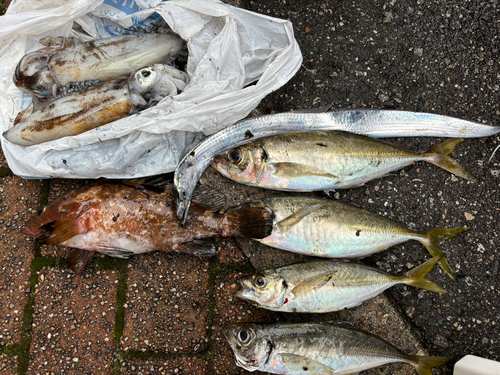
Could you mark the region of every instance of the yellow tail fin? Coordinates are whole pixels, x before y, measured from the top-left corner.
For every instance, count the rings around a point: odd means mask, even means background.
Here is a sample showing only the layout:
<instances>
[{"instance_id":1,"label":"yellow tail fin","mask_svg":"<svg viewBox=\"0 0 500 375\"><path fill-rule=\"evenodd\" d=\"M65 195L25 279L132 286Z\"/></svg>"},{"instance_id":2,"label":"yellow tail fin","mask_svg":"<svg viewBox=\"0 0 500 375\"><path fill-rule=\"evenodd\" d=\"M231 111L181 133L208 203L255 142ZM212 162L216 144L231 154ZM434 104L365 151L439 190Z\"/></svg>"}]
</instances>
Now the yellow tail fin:
<instances>
[{"instance_id":1,"label":"yellow tail fin","mask_svg":"<svg viewBox=\"0 0 500 375\"><path fill-rule=\"evenodd\" d=\"M424 155L429 157L427 161L448 171L456 175L471 181L479 182L478 178L473 175L448 155L452 153L465 139L449 139L434 147L427 151Z\"/></svg>"},{"instance_id":2,"label":"yellow tail fin","mask_svg":"<svg viewBox=\"0 0 500 375\"><path fill-rule=\"evenodd\" d=\"M424 278L433 268L440 259L440 257L434 257L421 265L411 270L407 274L407 281L405 281L405 284L439 293L445 294L447 291L438 285L431 281Z\"/></svg>"},{"instance_id":3,"label":"yellow tail fin","mask_svg":"<svg viewBox=\"0 0 500 375\"><path fill-rule=\"evenodd\" d=\"M419 375L432 375L431 369L439 366L443 365L454 358L452 357L448 357L426 356L413 356L411 364L414 366Z\"/></svg>"},{"instance_id":4,"label":"yellow tail fin","mask_svg":"<svg viewBox=\"0 0 500 375\"><path fill-rule=\"evenodd\" d=\"M423 245L433 257L442 257L439 261L440 266L447 275L454 281L456 281L456 278L447 259L439 248L438 244L444 241L452 238L470 229L466 227L460 227L458 228L435 228L424 232L426 239L421 241Z\"/></svg>"}]
</instances>

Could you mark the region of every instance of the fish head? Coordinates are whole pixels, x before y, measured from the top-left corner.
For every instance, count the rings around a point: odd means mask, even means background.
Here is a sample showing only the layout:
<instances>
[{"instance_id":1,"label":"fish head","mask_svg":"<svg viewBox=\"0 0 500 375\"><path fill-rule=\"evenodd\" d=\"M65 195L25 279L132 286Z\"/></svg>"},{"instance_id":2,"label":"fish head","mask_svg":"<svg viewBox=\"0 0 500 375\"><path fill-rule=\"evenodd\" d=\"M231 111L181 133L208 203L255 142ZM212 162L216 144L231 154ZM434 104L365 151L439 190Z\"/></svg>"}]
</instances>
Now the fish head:
<instances>
[{"instance_id":1,"label":"fish head","mask_svg":"<svg viewBox=\"0 0 500 375\"><path fill-rule=\"evenodd\" d=\"M50 47L47 47L28 53L21 59L16 67L13 79L15 85L22 90L27 92L38 99L43 100L55 96L57 93L58 88L48 64L49 59L53 52L54 48Z\"/></svg>"},{"instance_id":2,"label":"fish head","mask_svg":"<svg viewBox=\"0 0 500 375\"><path fill-rule=\"evenodd\" d=\"M286 300L286 296L288 291L288 285L285 279L279 275L264 271L264 272L241 278L239 281L241 288L236 294L237 297L245 300L254 305L267 308L278 309L282 307Z\"/></svg>"},{"instance_id":3,"label":"fish head","mask_svg":"<svg viewBox=\"0 0 500 375\"><path fill-rule=\"evenodd\" d=\"M259 329L257 325L250 323L242 323L238 324L229 324L224 329L224 334L236 358L237 365L249 371L255 371L269 360L269 357L272 351L272 345L266 335Z\"/></svg>"},{"instance_id":4,"label":"fish head","mask_svg":"<svg viewBox=\"0 0 500 375\"><path fill-rule=\"evenodd\" d=\"M50 223L60 219L60 214L56 211L54 211L54 207L50 204L38 210L37 214L33 216L26 222L24 227L21 229L21 233L28 236L32 237L37 240L39 239L42 234L44 226L48 225Z\"/></svg>"},{"instance_id":5,"label":"fish head","mask_svg":"<svg viewBox=\"0 0 500 375\"><path fill-rule=\"evenodd\" d=\"M263 147L241 146L239 147L230 149L223 154L218 155L212 160L211 165L220 172L223 176L242 183L251 184L258 183L261 179L266 166L267 154Z\"/></svg>"},{"instance_id":6,"label":"fish head","mask_svg":"<svg viewBox=\"0 0 500 375\"><path fill-rule=\"evenodd\" d=\"M60 197L37 211L37 213L29 219L21 230L22 234L29 236L42 243L51 243L47 239L53 235L53 224L62 222L69 223L73 223L82 211L82 203L74 200L71 192Z\"/></svg>"}]
</instances>

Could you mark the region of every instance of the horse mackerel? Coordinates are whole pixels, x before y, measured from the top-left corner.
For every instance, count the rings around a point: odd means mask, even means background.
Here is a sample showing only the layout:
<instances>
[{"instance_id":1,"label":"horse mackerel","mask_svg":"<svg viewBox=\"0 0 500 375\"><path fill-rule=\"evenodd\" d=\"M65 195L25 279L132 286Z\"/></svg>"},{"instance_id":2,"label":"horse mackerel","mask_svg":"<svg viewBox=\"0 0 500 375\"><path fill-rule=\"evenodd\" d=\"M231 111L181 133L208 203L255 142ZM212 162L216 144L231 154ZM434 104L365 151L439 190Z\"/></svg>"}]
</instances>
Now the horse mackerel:
<instances>
[{"instance_id":1,"label":"horse mackerel","mask_svg":"<svg viewBox=\"0 0 500 375\"><path fill-rule=\"evenodd\" d=\"M426 248L433 257L441 257L438 264L455 282L456 280L448 261L438 246L440 242L452 238L468 229L467 227L449 228L434 228L422 232L411 230L397 222L346 203L324 199L307 197L276 197L259 200L253 200L237 207L257 207L268 210L273 220L273 229L270 235L264 238L255 240L272 247L305 255L332 258L361 258L384 250L397 244L411 240L417 240Z\"/></svg>"},{"instance_id":2,"label":"horse mackerel","mask_svg":"<svg viewBox=\"0 0 500 375\"><path fill-rule=\"evenodd\" d=\"M237 365L249 371L258 370L271 373L286 375L308 374L313 375L341 374L350 375L375 367L394 362L404 362L412 365L420 375L432 375L432 368L442 365L449 361L452 357L440 357L416 356L405 354L392 345L375 336L356 329L328 324L312 323L296 324L292 323L262 324L243 323L241 324L231 324L225 327L224 333L235 356Z\"/></svg>"},{"instance_id":3,"label":"horse mackerel","mask_svg":"<svg viewBox=\"0 0 500 375\"><path fill-rule=\"evenodd\" d=\"M260 307L275 311L317 313L336 311L357 306L393 286L401 283L439 293L447 293L444 289L423 277L437 264L439 257L435 257L410 271L406 275L398 276L386 272L363 264L329 260L300 263L271 270L267 270L240 279L241 290L237 292L236 296Z\"/></svg>"}]
</instances>

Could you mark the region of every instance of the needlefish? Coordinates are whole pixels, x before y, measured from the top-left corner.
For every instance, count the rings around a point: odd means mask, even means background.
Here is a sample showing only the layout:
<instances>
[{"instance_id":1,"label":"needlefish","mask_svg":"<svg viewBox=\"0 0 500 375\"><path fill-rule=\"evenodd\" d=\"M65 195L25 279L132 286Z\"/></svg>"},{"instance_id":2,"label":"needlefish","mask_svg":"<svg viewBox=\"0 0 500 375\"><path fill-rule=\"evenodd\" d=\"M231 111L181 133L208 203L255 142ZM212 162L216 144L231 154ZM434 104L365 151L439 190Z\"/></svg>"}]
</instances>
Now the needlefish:
<instances>
[{"instance_id":1,"label":"needlefish","mask_svg":"<svg viewBox=\"0 0 500 375\"><path fill-rule=\"evenodd\" d=\"M288 375L308 374L313 375L329 375L338 374L353 375L368 369L395 362L402 362L410 364L421 375L432 375L432 368L442 365L449 361L452 357L422 356L406 354L394 346L378 337L363 331L345 326L322 323L287 323L265 324L242 323L225 326L224 333L229 344L234 353L237 365L249 371L260 371L277 374Z\"/></svg>"},{"instance_id":2,"label":"needlefish","mask_svg":"<svg viewBox=\"0 0 500 375\"><path fill-rule=\"evenodd\" d=\"M500 127L483 124L451 117L433 114L403 111L354 109L355 110L340 110L318 113L313 111L307 112L290 112L263 116L241 121L214 134L200 143L187 153L177 166L174 176L174 191L177 217L183 224L186 220L194 189L202 174L215 156L236 148L250 141L277 134L293 132L327 130L341 130L378 138L393 137L425 136L430 137L452 137L469 138L489 136L500 132Z\"/></svg>"},{"instance_id":3,"label":"needlefish","mask_svg":"<svg viewBox=\"0 0 500 375\"><path fill-rule=\"evenodd\" d=\"M451 228L434 228L422 232L409 229L402 224L382 216L343 202L325 199L306 197L276 197L258 200L254 200L232 208L254 207L268 210L273 221L273 230L269 236L255 240L263 244L276 248L304 255L331 258L361 258L384 250L392 246L411 240L419 241L433 257L441 257L439 264L443 271L456 281L448 261L438 246L440 242L450 239L469 229L465 227Z\"/></svg>"},{"instance_id":4,"label":"needlefish","mask_svg":"<svg viewBox=\"0 0 500 375\"><path fill-rule=\"evenodd\" d=\"M292 265L264 271L240 278L239 283L241 287L236 296L256 306L275 311L313 313L331 312L354 307L379 294L391 287L398 284L404 284L440 293L447 293L440 286L424 278L432 269L440 257L434 257L421 265L411 270L405 275L398 276L363 264L348 262L328 260L299 263Z\"/></svg>"}]
</instances>

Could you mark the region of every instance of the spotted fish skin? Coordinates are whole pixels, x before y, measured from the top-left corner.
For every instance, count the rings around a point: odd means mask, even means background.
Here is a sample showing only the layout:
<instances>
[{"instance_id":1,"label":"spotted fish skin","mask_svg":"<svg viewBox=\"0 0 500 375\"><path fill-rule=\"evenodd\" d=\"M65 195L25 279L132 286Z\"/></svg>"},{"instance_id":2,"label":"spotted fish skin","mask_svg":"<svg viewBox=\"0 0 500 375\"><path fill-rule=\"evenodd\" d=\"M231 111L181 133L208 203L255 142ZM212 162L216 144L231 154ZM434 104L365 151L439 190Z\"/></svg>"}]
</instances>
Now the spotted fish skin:
<instances>
[{"instance_id":1,"label":"spotted fish skin","mask_svg":"<svg viewBox=\"0 0 500 375\"><path fill-rule=\"evenodd\" d=\"M139 184L106 182L99 182L80 187L56 199L28 221L21 232L34 238L41 243L61 245L121 257L158 250L188 252L198 255L213 255L212 246L205 248L197 248L196 240L212 237L251 236L264 236L270 233L272 225L265 210L240 211L237 215L224 215L216 214L198 204L194 207L187 226L183 228L176 219L170 189L153 189Z\"/></svg>"}]
</instances>

